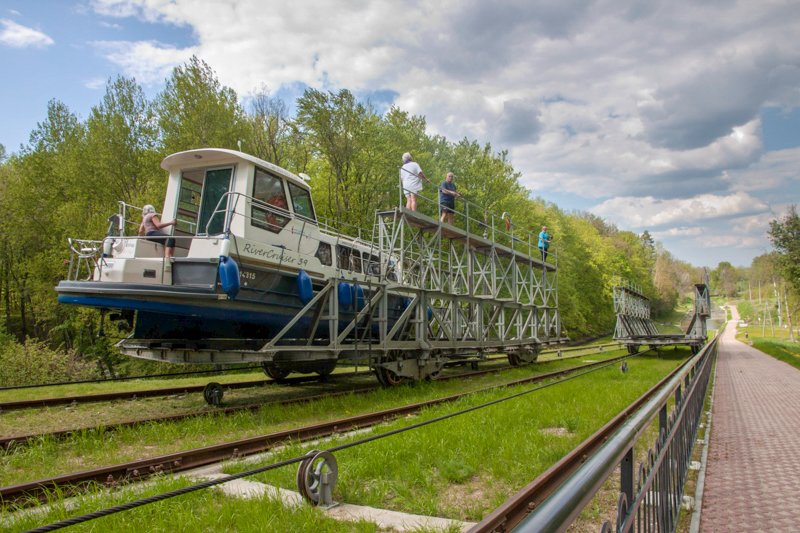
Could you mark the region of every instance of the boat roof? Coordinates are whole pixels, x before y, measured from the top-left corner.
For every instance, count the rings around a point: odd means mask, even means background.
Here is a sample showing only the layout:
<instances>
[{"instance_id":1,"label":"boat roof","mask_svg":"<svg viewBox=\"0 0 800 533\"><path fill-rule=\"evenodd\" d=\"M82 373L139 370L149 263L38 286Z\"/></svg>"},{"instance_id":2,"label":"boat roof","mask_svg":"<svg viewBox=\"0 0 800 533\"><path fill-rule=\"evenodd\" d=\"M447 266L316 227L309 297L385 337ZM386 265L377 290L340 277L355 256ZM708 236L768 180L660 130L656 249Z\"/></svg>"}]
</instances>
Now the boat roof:
<instances>
[{"instance_id":1,"label":"boat roof","mask_svg":"<svg viewBox=\"0 0 800 533\"><path fill-rule=\"evenodd\" d=\"M253 164L270 171L288 180L292 183L310 191L309 185L302 179L296 175L272 163L239 151L219 148L202 148L179 152L165 157L161 163L161 168L168 171L188 166L209 165L230 163L238 160Z\"/></svg>"}]
</instances>

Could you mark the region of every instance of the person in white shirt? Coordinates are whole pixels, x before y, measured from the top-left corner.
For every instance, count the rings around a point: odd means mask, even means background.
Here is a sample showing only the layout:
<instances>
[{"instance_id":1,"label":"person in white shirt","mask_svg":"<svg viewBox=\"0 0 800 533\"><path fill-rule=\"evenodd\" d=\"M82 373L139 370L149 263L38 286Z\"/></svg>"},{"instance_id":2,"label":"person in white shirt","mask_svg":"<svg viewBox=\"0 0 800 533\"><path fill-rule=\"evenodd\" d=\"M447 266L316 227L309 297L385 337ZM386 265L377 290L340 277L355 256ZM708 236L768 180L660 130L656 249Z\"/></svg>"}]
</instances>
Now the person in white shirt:
<instances>
[{"instance_id":1,"label":"person in white shirt","mask_svg":"<svg viewBox=\"0 0 800 533\"><path fill-rule=\"evenodd\" d=\"M418 163L414 162L410 153L407 152L402 155L403 164L400 169L400 177L406 200L406 208L416 212L417 206L417 195L423 188L422 179L428 180Z\"/></svg>"}]
</instances>

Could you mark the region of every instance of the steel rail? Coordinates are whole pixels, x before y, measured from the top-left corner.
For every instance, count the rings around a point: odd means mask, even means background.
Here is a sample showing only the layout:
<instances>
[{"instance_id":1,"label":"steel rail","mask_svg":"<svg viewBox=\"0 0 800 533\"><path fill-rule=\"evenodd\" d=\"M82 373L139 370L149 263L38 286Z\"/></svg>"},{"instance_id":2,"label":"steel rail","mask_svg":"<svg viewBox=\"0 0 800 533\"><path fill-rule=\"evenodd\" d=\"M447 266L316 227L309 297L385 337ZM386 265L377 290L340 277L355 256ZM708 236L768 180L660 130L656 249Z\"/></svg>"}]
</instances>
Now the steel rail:
<instances>
[{"instance_id":1,"label":"steel rail","mask_svg":"<svg viewBox=\"0 0 800 533\"><path fill-rule=\"evenodd\" d=\"M62 405L77 403L88 403L117 400L164 396L186 393L204 392L206 385L187 385L177 387L154 389L73 396L53 397L0 403L0 412L21 409ZM284 385L298 384L313 381L318 381L322 378L317 375L308 375L278 380L268 379L241 382L221 383L223 389L237 389L258 387L258 386L279 384ZM337 374L336 377L349 377L360 373L349 373Z\"/></svg>"},{"instance_id":2,"label":"steel rail","mask_svg":"<svg viewBox=\"0 0 800 533\"><path fill-rule=\"evenodd\" d=\"M5 402L0 402L0 412L23 409L73 404L74 403L87 403L149 397L167 396L176 394L202 392L206 385L189 385L177 387L131 391L57 397L53 397ZM298 384L313 381L319 381L321 377L316 375L285 378L280 380L268 379L242 382L222 383L223 389L231 389L250 388L264 385L281 384ZM476 362L487 362L487 359L478 360L474 359L452 360L448 366L454 366ZM540 355L584 349L589 349L594 347L574 347L557 350L551 350L543 351ZM369 374L369 372L350 372L352 373L333 374L332 377L348 377L361 374ZM604 345L597 345L604 347L617 346L617 343Z\"/></svg>"},{"instance_id":3,"label":"steel rail","mask_svg":"<svg viewBox=\"0 0 800 533\"><path fill-rule=\"evenodd\" d=\"M292 429L211 446L65 475L0 488L0 505L16 504L20 506L33 504L34 500L46 501L48 493L55 491L65 494L71 494L94 485L112 486L129 481L137 481L161 472L179 472L222 461L264 452L278 444L291 440L304 441L371 426L405 415L418 412L424 408L451 402L476 393L500 388L539 382L622 360L633 356L626 355L618 357L512 381L504 384L466 392L418 403L299 428Z\"/></svg>"},{"instance_id":4,"label":"steel rail","mask_svg":"<svg viewBox=\"0 0 800 533\"><path fill-rule=\"evenodd\" d=\"M470 529L467 533L486 533L510 531L551 494L565 481L597 450L621 427L626 420L658 393L660 389L684 368L692 359L685 361L611 420L560 460L537 477Z\"/></svg>"},{"instance_id":5,"label":"steel rail","mask_svg":"<svg viewBox=\"0 0 800 533\"><path fill-rule=\"evenodd\" d=\"M274 406L285 406L341 396L349 394L361 394L379 389L381 385L376 382L374 384L345 390L281 400L193 411L187 413L131 420L105 425L88 426L55 431L31 434L23 434L0 438L0 448L9 448L13 446L21 446L38 439L49 438L60 440L80 431L100 431L107 432L148 423L173 422L206 415L228 415L248 410L253 411ZM506 366L499 369L490 369L436 378L436 381L445 381L456 378L469 378L500 371L510 368Z\"/></svg>"},{"instance_id":6,"label":"steel rail","mask_svg":"<svg viewBox=\"0 0 800 533\"><path fill-rule=\"evenodd\" d=\"M81 380L19 385L4 386L0 387L0 391L17 390L37 388L55 387L80 384L97 383L104 383L128 381L143 379L166 378L202 374L222 374L230 372L240 372L246 370L253 370L263 368L259 365L253 365L244 367L223 369L219 370L201 370L181 372L142 375L107 378L85 379Z\"/></svg>"},{"instance_id":7,"label":"steel rail","mask_svg":"<svg viewBox=\"0 0 800 533\"><path fill-rule=\"evenodd\" d=\"M0 449L7 449L13 446L24 446L35 440L47 438L58 440L64 439L75 433L83 431L96 431L101 430L105 432L114 431L122 428L157 422L173 422L201 416L222 414L227 415L247 410L255 411L261 408L272 406L283 406L339 396L352 393L359 394L377 389L380 385L376 383L371 386L360 387L344 391L328 393L283 400L255 403L237 406L222 407L211 410L207 409L191 411L187 413L123 421L111 424L88 426L38 433L21 434L4 437L0 437ZM506 370L509 366L495 368L458 374L453 376L439 376L433 381L446 381L452 379L468 378ZM453 362L448 366L458 366L468 364L473 361L468 360L463 362ZM565 358L563 360L593 355L589 353ZM495 362L499 358L488 358L481 362ZM360 373L346 374L342 373L336 376L356 376Z\"/></svg>"}]
</instances>

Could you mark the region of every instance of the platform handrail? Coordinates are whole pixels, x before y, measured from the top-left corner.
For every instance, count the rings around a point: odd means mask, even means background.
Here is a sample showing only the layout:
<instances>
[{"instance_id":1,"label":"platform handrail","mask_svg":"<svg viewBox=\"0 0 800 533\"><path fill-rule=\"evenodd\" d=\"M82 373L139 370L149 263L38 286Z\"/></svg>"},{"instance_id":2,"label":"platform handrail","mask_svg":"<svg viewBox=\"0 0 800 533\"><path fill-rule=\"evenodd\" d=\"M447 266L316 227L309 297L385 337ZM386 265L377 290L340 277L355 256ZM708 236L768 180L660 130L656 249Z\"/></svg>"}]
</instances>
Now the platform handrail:
<instances>
[{"instance_id":1,"label":"platform handrail","mask_svg":"<svg viewBox=\"0 0 800 533\"><path fill-rule=\"evenodd\" d=\"M616 528L607 522L601 527L601 532L638 530L653 531L672 531L677 523L685 483L711 373L720 331L707 345L646 404L640 409L591 457L563 484L512 530L519 532L564 531L588 504L617 466L621 467L621 483ZM633 450L637 440L657 414L659 418L659 434L655 447L648 452L647 464L639 464L638 477L634 475L634 459ZM674 398L674 406L671 414L667 413L668 402Z\"/></svg>"},{"instance_id":2,"label":"platform handrail","mask_svg":"<svg viewBox=\"0 0 800 533\"><path fill-rule=\"evenodd\" d=\"M514 223L509 213L504 211L501 213L491 212L461 195L457 200L464 202L464 210L452 209L459 220L463 220L463 224L459 226L467 232L507 246L514 251L522 252L530 256L540 253L538 246L538 233L524 228ZM422 200L423 205L433 206L438 218L441 214L438 195L433 198L423 195L419 191L414 193L418 201ZM558 256L558 248L550 244L547 249L548 262L557 264ZM403 201L404 194L412 192L403 187L402 180L398 181L400 206L404 206ZM475 212L482 214L481 218L475 218ZM438 185L436 191L441 190Z\"/></svg>"}]
</instances>

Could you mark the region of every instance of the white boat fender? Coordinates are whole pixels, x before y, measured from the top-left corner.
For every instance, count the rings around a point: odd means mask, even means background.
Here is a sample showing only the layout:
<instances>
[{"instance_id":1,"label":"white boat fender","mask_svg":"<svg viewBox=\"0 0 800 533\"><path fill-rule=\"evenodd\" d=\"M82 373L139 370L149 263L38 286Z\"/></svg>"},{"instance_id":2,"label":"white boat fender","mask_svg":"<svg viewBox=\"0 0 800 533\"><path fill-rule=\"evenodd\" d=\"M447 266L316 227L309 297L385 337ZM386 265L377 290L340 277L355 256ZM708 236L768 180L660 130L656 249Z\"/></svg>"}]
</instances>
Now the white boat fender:
<instances>
[{"instance_id":1,"label":"white boat fender","mask_svg":"<svg viewBox=\"0 0 800 533\"><path fill-rule=\"evenodd\" d=\"M338 298L340 306L344 309L348 309L352 306L353 300L353 294L351 284L344 282L340 282L337 287L338 293Z\"/></svg>"},{"instance_id":2,"label":"white boat fender","mask_svg":"<svg viewBox=\"0 0 800 533\"><path fill-rule=\"evenodd\" d=\"M235 299L240 289L240 275L238 266L235 260L229 257L224 256L220 256L218 271L221 285L224 292L228 295L229 299Z\"/></svg>"},{"instance_id":3,"label":"white boat fender","mask_svg":"<svg viewBox=\"0 0 800 533\"><path fill-rule=\"evenodd\" d=\"M307 304L313 297L313 286L309 275L302 269L298 272L297 279L297 288L300 299L303 304Z\"/></svg>"},{"instance_id":4,"label":"white boat fender","mask_svg":"<svg viewBox=\"0 0 800 533\"><path fill-rule=\"evenodd\" d=\"M105 257L111 257L112 253L112 247L114 243L113 239L107 238L103 241L103 249L102 256Z\"/></svg>"},{"instance_id":5,"label":"white boat fender","mask_svg":"<svg viewBox=\"0 0 800 533\"><path fill-rule=\"evenodd\" d=\"M230 249L231 243L230 238L226 236L222 241L221 243L220 250L220 256L223 257L229 257L230 253Z\"/></svg>"}]
</instances>

